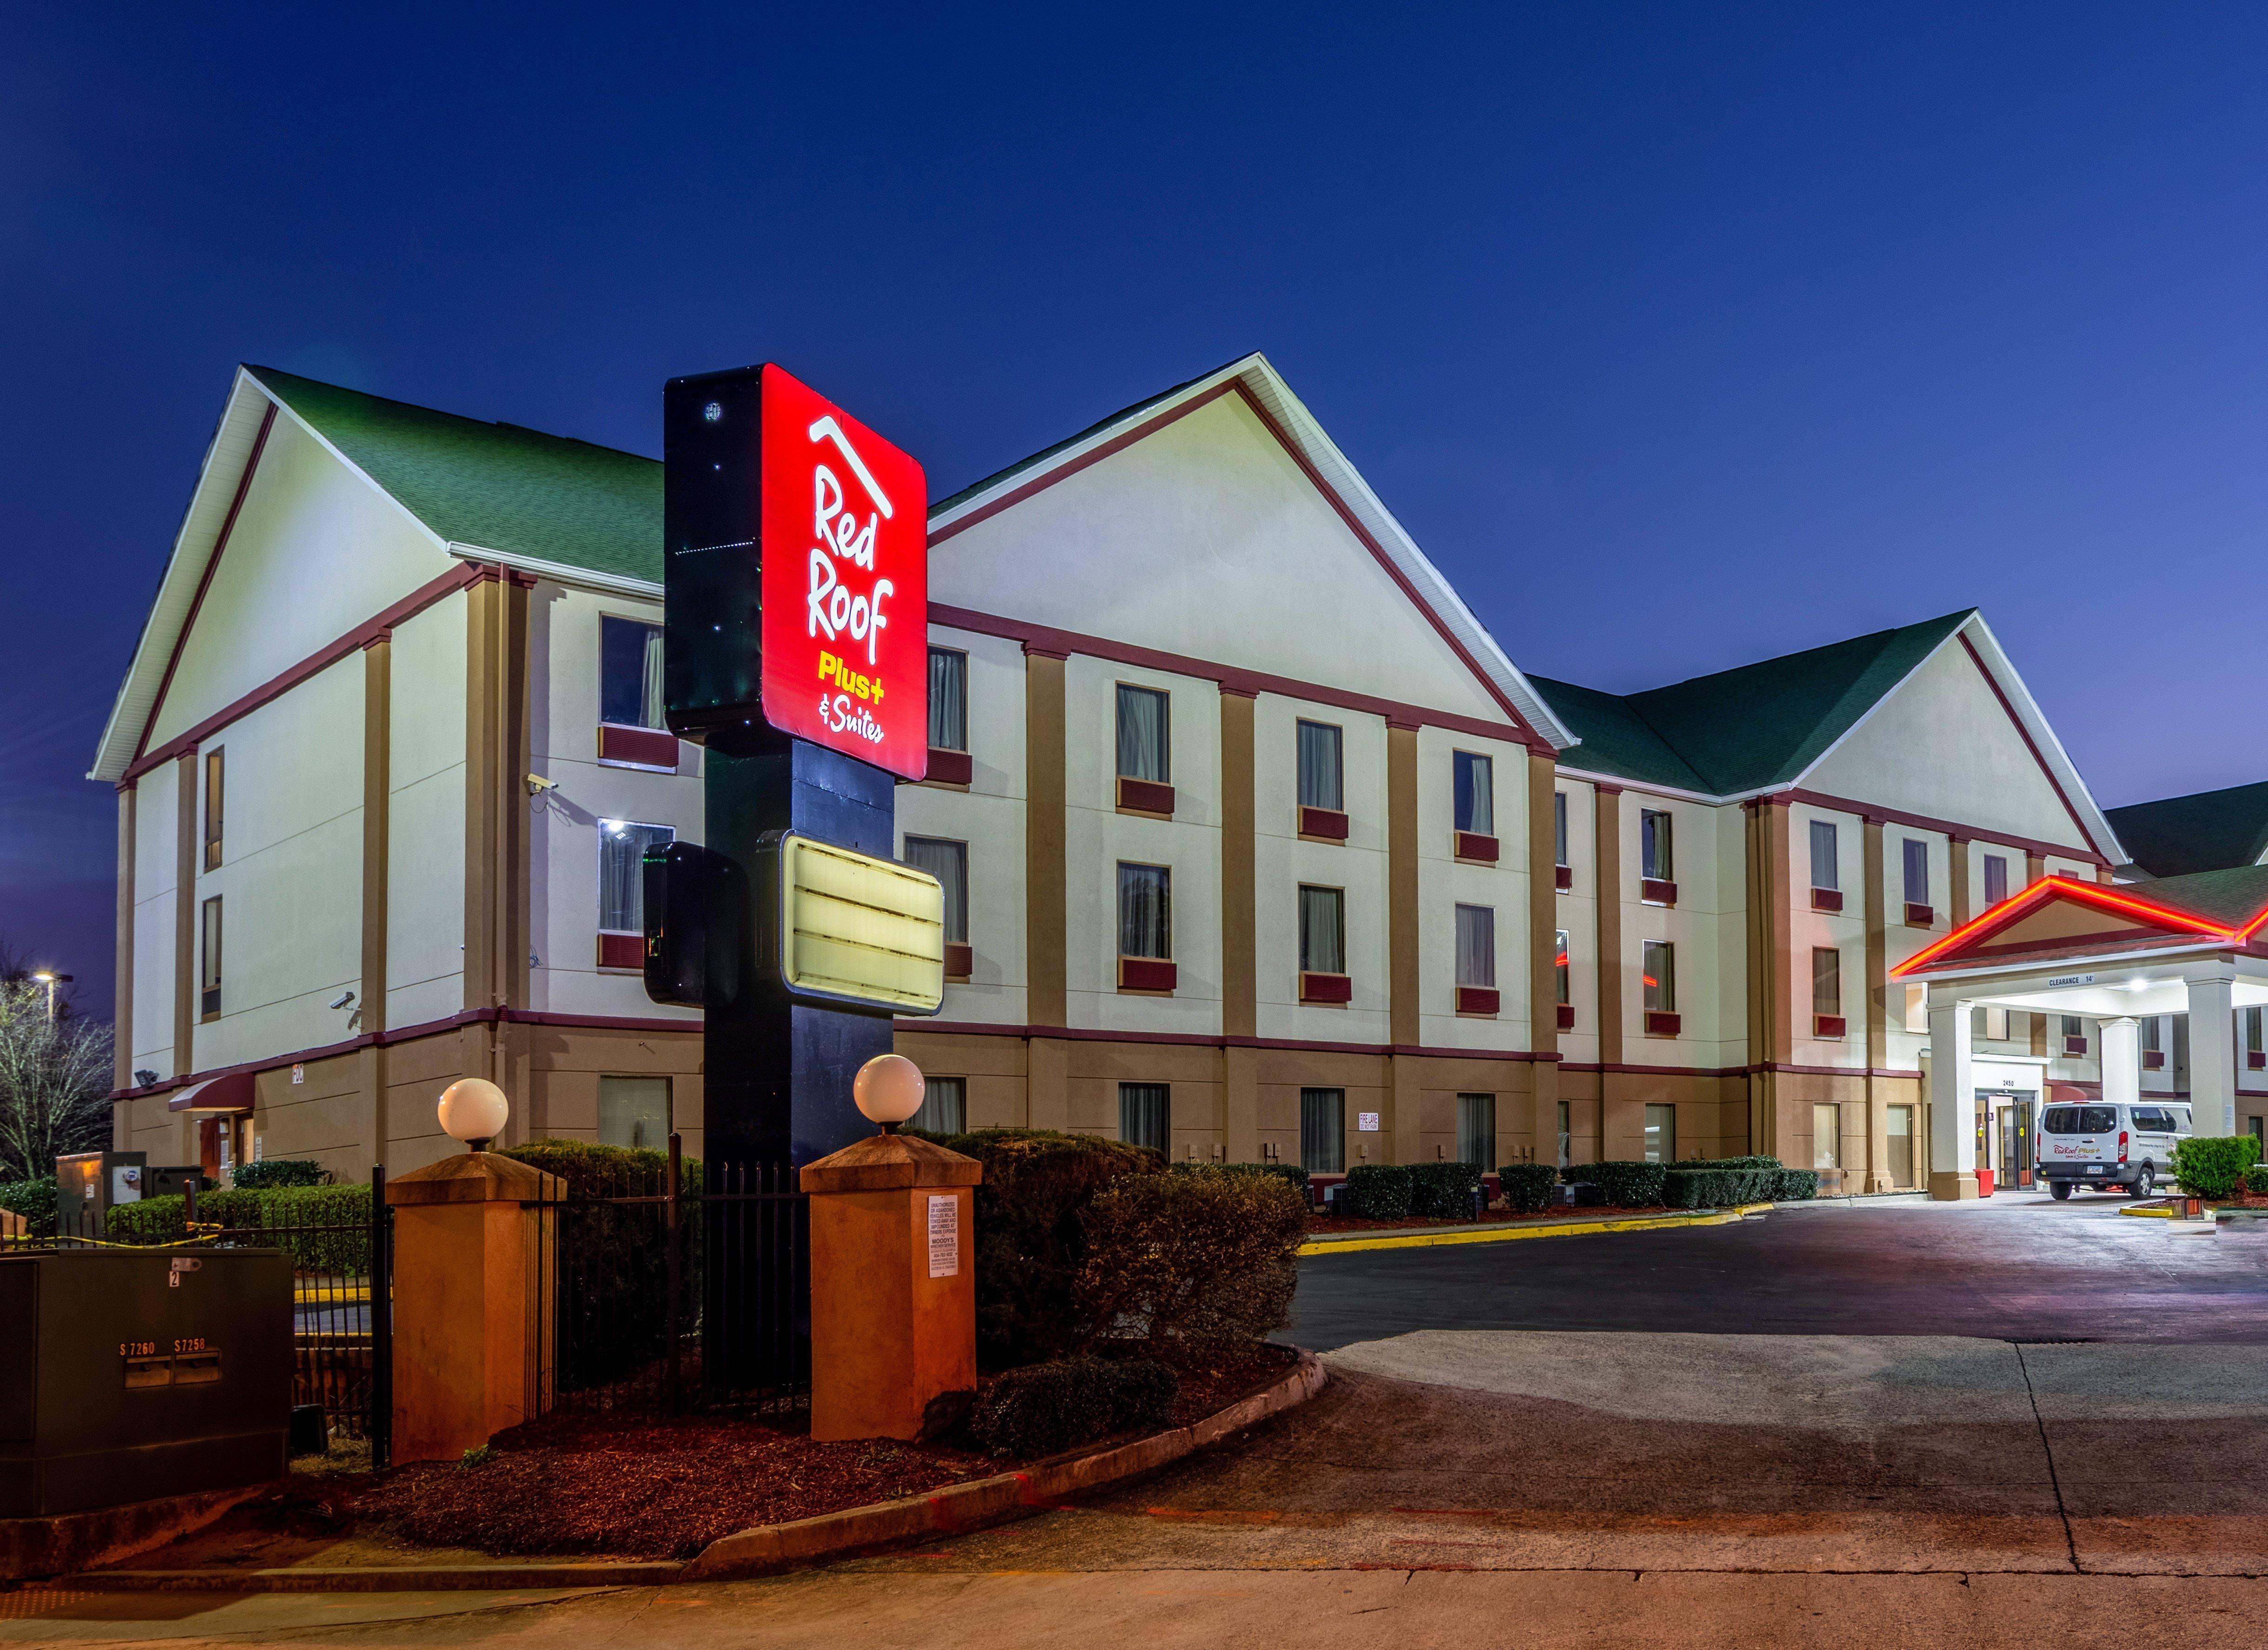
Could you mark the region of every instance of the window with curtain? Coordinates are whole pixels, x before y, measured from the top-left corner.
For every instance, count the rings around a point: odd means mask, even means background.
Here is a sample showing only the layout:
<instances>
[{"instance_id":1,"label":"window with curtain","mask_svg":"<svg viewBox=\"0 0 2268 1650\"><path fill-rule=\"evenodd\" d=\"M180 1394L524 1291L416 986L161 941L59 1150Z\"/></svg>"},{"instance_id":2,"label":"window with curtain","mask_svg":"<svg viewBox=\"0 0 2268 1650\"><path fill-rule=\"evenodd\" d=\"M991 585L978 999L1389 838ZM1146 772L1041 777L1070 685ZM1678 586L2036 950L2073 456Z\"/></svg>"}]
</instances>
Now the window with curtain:
<instances>
[{"instance_id":1,"label":"window with curtain","mask_svg":"<svg viewBox=\"0 0 2268 1650\"><path fill-rule=\"evenodd\" d=\"M2060 1017L2061 1035L2067 1038L2078 1037L2083 1034L2081 1018L2078 1016L2065 1015ZM2259 1010L2250 1011L2257 1017ZM2254 1023L2257 1028L2258 1022L2256 1017Z\"/></svg>"},{"instance_id":2,"label":"window with curtain","mask_svg":"<svg viewBox=\"0 0 2268 1650\"><path fill-rule=\"evenodd\" d=\"M1457 751L1454 755L1455 830L1490 836L1496 835L1493 816L1492 760L1489 755Z\"/></svg>"},{"instance_id":3,"label":"window with curtain","mask_svg":"<svg viewBox=\"0 0 2268 1650\"><path fill-rule=\"evenodd\" d=\"M2161 1031L2161 1017L2148 1016L2139 1020L2139 1046L2144 1052L2162 1052Z\"/></svg>"},{"instance_id":4,"label":"window with curtain","mask_svg":"<svg viewBox=\"0 0 2268 1650\"><path fill-rule=\"evenodd\" d=\"M225 795L225 750L217 748L206 753L203 765L205 784L203 814L203 869L216 869L223 863L224 799Z\"/></svg>"},{"instance_id":5,"label":"window with curtain","mask_svg":"<svg viewBox=\"0 0 2268 1650\"><path fill-rule=\"evenodd\" d=\"M663 704L663 631L660 626L628 619L607 616L601 618L600 721L623 726L659 728L665 725Z\"/></svg>"},{"instance_id":6,"label":"window with curtain","mask_svg":"<svg viewBox=\"0 0 2268 1650\"><path fill-rule=\"evenodd\" d=\"M1809 826L1811 871L1811 887L1818 890L1839 891L1838 831L1833 821L1814 820Z\"/></svg>"},{"instance_id":7,"label":"window with curtain","mask_svg":"<svg viewBox=\"0 0 2268 1650\"><path fill-rule=\"evenodd\" d=\"M1166 1084L1122 1082L1119 1086L1120 1138L1124 1142L1152 1149L1163 1153L1169 1152L1169 1086Z\"/></svg>"},{"instance_id":8,"label":"window with curtain","mask_svg":"<svg viewBox=\"0 0 2268 1650\"><path fill-rule=\"evenodd\" d=\"M1669 1104L1647 1104L1645 1109L1644 1138L1644 1160L1650 1163L1670 1163L1677 1160L1675 1106Z\"/></svg>"},{"instance_id":9,"label":"window with curtain","mask_svg":"<svg viewBox=\"0 0 2268 1650\"><path fill-rule=\"evenodd\" d=\"M1562 1101L1556 1103L1557 1164L1562 1170L1571 1166L1571 1130L1572 1110L1571 1102Z\"/></svg>"},{"instance_id":10,"label":"window with curtain","mask_svg":"<svg viewBox=\"0 0 2268 1650\"><path fill-rule=\"evenodd\" d=\"M1300 967L1302 973L1347 974L1344 925L1344 891L1338 888L1302 885L1299 886Z\"/></svg>"},{"instance_id":11,"label":"window with curtain","mask_svg":"<svg viewBox=\"0 0 2268 1650\"><path fill-rule=\"evenodd\" d=\"M1911 1105L1893 1105L1886 1108L1886 1129L1887 1164L1892 1183L1896 1187L1911 1187L1915 1184L1913 1126L1914 1108Z\"/></svg>"},{"instance_id":12,"label":"window with curtain","mask_svg":"<svg viewBox=\"0 0 2268 1650\"><path fill-rule=\"evenodd\" d=\"M1344 812L1342 728L1301 719L1297 724L1298 800L1300 806Z\"/></svg>"},{"instance_id":13,"label":"window with curtain","mask_svg":"<svg viewBox=\"0 0 2268 1650\"><path fill-rule=\"evenodd\" d=\"M1455 906L1455 983L1461 986L1493 988L1496 983L1496 954L1493 908L1460 903Z\"/></svg>"},{"instance_id":14,"label":"window with curtain","mask_svg":"<svg viewBox=\"0 0 2268 1650\"><path fill-rule=\"evenodd\" d=\"M1928 848L1926 843L1918 839L1902 838L1904 897L1906 903L1926 905L1933 903L1930 896Z\"/></svg>"},{"instance_id":15,"label":"window with curtain","mask_svg":"<svg viewBox=\"0 0 2268 1650\"><path fill-rule=\"evenodd\" d=\"M1303 1088L1300 1092L1300 1165L1311 1174L1339 1174L1344 1170L1344 1090L1335 1088Z\"/></svg>"},{"instance_id":16,"label":"window with curtain","mask_svg":"<svg viewBox=\"0 0 2268 1650\"><path fill-rule=\"evenodd\" d=\"M1461 1161L1487 1172L1496 1168L1496 1097L1491 1094L1461 1094L1458 1097L1458 1155Z\"/></svg>"},{"instance_id":17,"label":"window with curtain","mask_svg":"<svg viewBox=\"0 0 2268 1650\"><path fill-rule=\"evenodd\" d=\"M1648 940L1642 945L1643 1007L1646 1012L1675 1013L1675 992L1674 947L1671 943Z\"/></svg>"},{"instance_id":18,"label":"window with curtain","mask_svg":"<svg viewBox=\"0 0 2268 1650\"><path fill-rule=\"evenodd\" d=\"M956 1077L939 1078L924 1076L923 1102L908 1126L931 1134L958 1135L966 1132L966 1079Z\"/></svg>"},{"instance_id":19,"label":"window with curtain","mask_svg":"<svg viewBox=\"0 0 2268 1650\"><path fill-rule=\"evenodd\" d=\"M1119 954L1125 957L1171 960L1170 870L1161 866L1122 863L1118 866Z\"/></svg>"},{"instance_id":20,"label":"window with curtain","mask_svg":"<svg viewBox=\"0 0 2268 1650\"><path fill-rule=\"evenodd\" d=\"M1675 881L1671 816L1667 811L1642 809L1640 813L1642 877L1648 880Z\"/></svg>"},{"instance_id":21,"label":"window with curtain","mask_svg":"<svg viewBox=\"0 0 2268 1650\"><path fill-rule=\"evenodd\" d=\"M205 899L201 905L200 957L201 1017L210 1018L221 1013L223 915L223 896L216 895Z\"/></svg>"},{"instance_id":22,"label":"window with curtain","mask_svg":"<svg viewBox=\"0 0 2268 1650\"><path fill-rule=\"evenodd\" d=\"M1998 903L2008 897L2008 859L2004 856L1986 854L1983 861L1984 901L1988 907Z\"/></svg>"},{"instance_id":23,"label":"window with curtain","mask_svg":"<svg viewBox=\"0 0 2268 1650\"><path fill-rule=\"evenodd\" d=\"M1566 793L1555 792L1554 800L1555 844L1555 866L1563 867L1569 866L1568 801Z\"/></svg>"},{"instance_id":24,"label":"window with curtain","mask_svg":"<svg viewBox=\"0 0 2268 1650\"><path fill-rule=\"evenodd\" d=\"M1814 1168L1822 1170L1840 1168L1841 1153L1841 1109L1839 1104L1814 1103Z\"/></svg>"},{"instance_id":25,"label":"window with curtain","mask_svg":"<svg viewBox=\"0 0 2268 1650\"><path fill-rule=\"evenodd\" d=\"M601 1076L599 1080L599 1143L635 1149L666 1150L671 1126L671 1080L666 1076Z\"/></svg>"},{"instance_id":26,"label":"window with curtain","mask_svg":"<svg viewBox=\"0 0 2268 1650\"><path fill-rule=\"evenodd\" d=\"M968 875L967 844L961 842L909 836L904 840L904 862L937 878L943 889L945 938L949 943L968 943Z\"/></svg>"},{"instance_id":27,"label":"window with curtain","mask_svg":"<svg viewBox=\"0 0 2268 1650\"><path fill-rule=\"evenodd\" d=\"M666 845L674 840L674 828L617 820L600 821L600 930L613 932L643 933L643 858L648 847Z\"/></svg>"},{"instance_id":28,"label":"window with curtain","mask_svg":"<svg viewBox=\"0 0 2268 1650\"><path fill-rule=\"evenodd\" d=\"M1116 771L1119 777L1164 784L1170 783L1168 696L1164 691L1122 684L1116 686Z\"/></svg>"},{"instance_id":29,"label":"window with curtain","mask_svg":"<svg viewBox=\"0 0 2268 1650\"><path fill-rule=\"evenodd\" d=\"M968 656L964 652L932 646L928 651L929 672L929 745L934 748L967 751L967 729Z\"/></svg>"},{"instance_id":30,"label":"window with curtain","mask_svg":"<svg viewBox=\"0 0 2268 1650\"><path fill-rule=\"evenodd\" d=\"M1839 1017L1842 1013L1840 983L1840 952L1836 947L1815 947L1812 950L1814 1014Z\"/></svg>"},{"instance_id":31,"label":"window with curtain","mask_svg":"<svg viewBox=\"0 0 2268 1650\"><path fill-rule=\"evenodd\" d=\"M1556 1003L1563 1005L1571 1003L1571 969L1569 953L1569 931L1557 930L1555 935Z\"/></svg>"},{"instance_id":32,"label":"window with curtain","mask_svg":"<svg viewBox=\"0 0 2268 1650\"><path fill-rule=\"evenodd\" d=\"M1904 1027L1909 1032L1927 1033L1929 1027L1926 986L1911 985L1904 988Z\"/></svg>"},{"instance_id":33,"label":"window with curtain","mask_svg":"<svg viewBox=\"0 0 2268 1650\"><path fill-rule=\"evenodd\" d=\"M2248 1054L2258 1054L2264 1052L2264 1010L2259 1005L2244 1009L2245 1044ZM2077 1035L2074 1031L2066 1035Z\"/></svg>"}]
</instances>

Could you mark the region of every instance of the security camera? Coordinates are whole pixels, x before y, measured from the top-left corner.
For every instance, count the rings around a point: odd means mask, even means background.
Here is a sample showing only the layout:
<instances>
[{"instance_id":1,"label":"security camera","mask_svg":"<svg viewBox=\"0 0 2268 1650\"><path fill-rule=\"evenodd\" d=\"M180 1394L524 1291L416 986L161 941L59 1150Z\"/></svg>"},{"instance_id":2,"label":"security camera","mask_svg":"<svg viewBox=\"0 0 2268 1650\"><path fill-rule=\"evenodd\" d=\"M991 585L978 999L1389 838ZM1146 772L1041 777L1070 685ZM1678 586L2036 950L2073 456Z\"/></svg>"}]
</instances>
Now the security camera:
<instances>
[{"instance_id":1,"label":"security camera","mask_svg":"<svg viewBox=\"0 0 2268 1650\"><path fill-rule=\"evenodd\" d=\"M158 1072L151 1069L144 1068L134 1071L133 1075L137 1085L144 1087L154 1086L159 1079Z\"/></svg>"},{"instance_id":2,"label":"security camera","mask_svg":"<svg viewBox=\"0 0 2268 1650\"><path fill-rule=\"evenodd\" d=\"M540 796L545 792L556 788L557 782L530 772L525 777L531 796Z\"/></svg>"},{"instance_id":3,"label":"security camera","mask_svg":"<svg viewBox=\"0 0 2268 1650\"><path fill-rule=\"evenodd\" d=\"M332 1010L342 1009L356 999L356 991L350 990L342 993L328 1005Z\"/></svg>"}]
</instances>

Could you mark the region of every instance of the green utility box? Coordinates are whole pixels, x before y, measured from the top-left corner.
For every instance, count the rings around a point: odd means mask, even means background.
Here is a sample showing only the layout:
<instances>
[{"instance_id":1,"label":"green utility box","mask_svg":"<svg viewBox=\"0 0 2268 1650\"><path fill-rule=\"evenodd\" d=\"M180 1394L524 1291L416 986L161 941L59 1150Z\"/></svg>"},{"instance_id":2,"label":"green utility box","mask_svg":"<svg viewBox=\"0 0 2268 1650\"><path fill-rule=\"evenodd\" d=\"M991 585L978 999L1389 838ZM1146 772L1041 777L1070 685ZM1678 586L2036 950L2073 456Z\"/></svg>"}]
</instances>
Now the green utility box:
<instances>
[{"instance_id":1,"label":"green utility box","mask_svg":"<svg viewBox=\"0 0 2268 1650\"><path fill-rule=\"evenodd\" d=\"M292 1258L281 1249L70 1249L0 1256L0 1518L48 1516L263 1482L284 1475L292 1393L294 1315Z\"/></svg>"}]
</instances>

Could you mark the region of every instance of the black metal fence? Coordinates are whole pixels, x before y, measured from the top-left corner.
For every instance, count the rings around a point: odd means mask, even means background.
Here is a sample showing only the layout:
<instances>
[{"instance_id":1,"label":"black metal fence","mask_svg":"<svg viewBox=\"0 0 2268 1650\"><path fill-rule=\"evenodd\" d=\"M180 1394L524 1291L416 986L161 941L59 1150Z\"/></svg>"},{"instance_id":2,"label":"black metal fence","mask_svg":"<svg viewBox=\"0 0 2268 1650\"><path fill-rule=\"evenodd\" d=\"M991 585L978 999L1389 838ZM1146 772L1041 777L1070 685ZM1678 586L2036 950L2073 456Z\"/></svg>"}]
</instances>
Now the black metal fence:
<instances>
[{"instance_id":1,"label":"black metal fence","mask_svg":"<svg viewBox=\"0 0 2268 1650\"><path fill-rule=\"evenodd\" d=\"M672 1135L663 1165L614 1164L586 1169L559 1201L539 1211L549 1227L537 1251L556 1274L536 1289L536 1300L555 1303L556 1321L534 1344L551 1346L554 1368L547 1396L554 1409L659 1416L695 1411L753 1413L790 1411L806 1401L809 1380L808 1204L791 1165L708 1163L698 1187L687 1182L679 1137Z\"/></svg>"}]
</instances>

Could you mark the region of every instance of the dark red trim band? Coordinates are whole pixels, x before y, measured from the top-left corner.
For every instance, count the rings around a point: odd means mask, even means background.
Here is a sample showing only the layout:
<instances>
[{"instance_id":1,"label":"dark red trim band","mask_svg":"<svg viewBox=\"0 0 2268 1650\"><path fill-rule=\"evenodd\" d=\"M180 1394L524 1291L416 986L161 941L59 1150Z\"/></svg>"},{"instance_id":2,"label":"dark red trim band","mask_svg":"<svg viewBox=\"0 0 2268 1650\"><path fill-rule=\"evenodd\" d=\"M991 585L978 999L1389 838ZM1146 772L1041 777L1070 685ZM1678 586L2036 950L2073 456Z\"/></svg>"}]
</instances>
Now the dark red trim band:
<instances>
[{"instance_id":1,"label":"dark red trim band","mask_svg":"<svg viewBox=\"0 0 2268 1650\"><path fill-rule=\"evenodd\" d=\"M1393 725L1436 726L1527 747L1536 755L1556 755L1549 743L1524 729L1285 678L932 601L928 608L929 623L1018 641L1027 655L1061 659L1076 654L1214 681L1221 692L1251 698L1266 692L1375 715Z\"/></svg>"},{"instance_id":2,"label":"dark red trim band","mask_svg":"<svg viewBox=\"0 0 2268 1650\"><path fill-rule=\"evenodd\" d=\"M1749 806L1801 804L1859 816L1867 822L1894 824L1977 842L2081 861L2108 868L2110 862L2095 851L2029 838L1979 827L1906 812L1804 789L1789 788L1754 800Z\"/></svg>"},{"instance_id":3,"label":"dark red trim band","mask_svg":"<svg viewBox=\"0 0 2268 1650\"><path fill-rule=\"evenodd\" d=\"M360 651L366 644L453 593L497 576L495 567L464 562L238 700L158 748L138 757L122 777L118 788L126 788L142 775L181 755L192 752L205 740L334 664Z\"/></svg>"},{"instance_id":4,"label":"dark red trim band","mask_svg":"<svg viewBox=\"0 0 2268 1650\"><path fill-rule=\"evenodd\" d=\"M1381 1044L1146 1032L993 1023L898 1020L897 1031L1015 1037L1029 1040L1101 1042L1212 1048L1240 1048L1315 1053L1342 1053L1372 1057L1420 1056L1428 1057L1557 1063L1560 1057L1554 1052L1451 1048L1425 1045Z\"/></svg>"}]
</instances>

